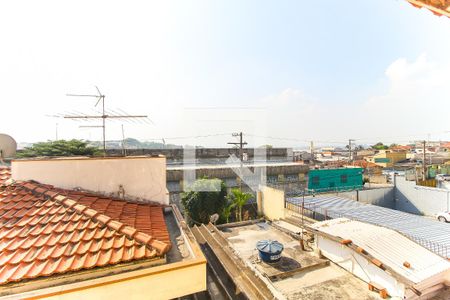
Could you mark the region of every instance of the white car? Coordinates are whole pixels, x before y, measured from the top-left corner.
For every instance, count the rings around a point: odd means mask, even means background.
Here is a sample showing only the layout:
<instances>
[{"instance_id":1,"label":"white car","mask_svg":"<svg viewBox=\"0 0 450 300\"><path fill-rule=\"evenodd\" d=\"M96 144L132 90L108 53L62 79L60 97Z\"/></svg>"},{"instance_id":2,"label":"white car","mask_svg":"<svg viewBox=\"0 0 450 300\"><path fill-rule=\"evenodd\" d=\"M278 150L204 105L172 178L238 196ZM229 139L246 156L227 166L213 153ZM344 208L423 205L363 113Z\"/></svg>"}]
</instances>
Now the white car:
<instances>
[{"instance_id":1,"label":"white car","mask_svg":"<svg viewBox=\"0 0 450 300\"><path fill-rule=\"evenodd\" d=\"M439 221L444 222L450 222L450 212L448 211L446 212L438 213L436 216Z\"/></svg>"},{"instance_id":2,"label":"white car","mask_svg":"<svg viewBox=\"0 0 450 300\"><path fill-rule=\"evenodd\" d=\"M442 174L438 174L435 179L439 181L450 181L450 175Z\"/></svg>"}]
</instances>

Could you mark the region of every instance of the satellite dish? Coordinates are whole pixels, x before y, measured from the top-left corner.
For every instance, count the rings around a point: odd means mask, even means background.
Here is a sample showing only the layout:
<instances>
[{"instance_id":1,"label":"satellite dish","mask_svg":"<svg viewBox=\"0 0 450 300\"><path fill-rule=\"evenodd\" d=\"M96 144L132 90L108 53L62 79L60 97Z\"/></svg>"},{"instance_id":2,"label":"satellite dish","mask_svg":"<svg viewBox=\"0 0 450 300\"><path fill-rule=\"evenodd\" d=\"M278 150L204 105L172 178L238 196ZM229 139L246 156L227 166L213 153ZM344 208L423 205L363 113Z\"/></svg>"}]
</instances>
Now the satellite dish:
<instances>
[{"instance_id":1,"label":"satellite dish","mask_svg":"<svg viewBox=\"0 0 450 300\"><path fill-rule=\"evenodd\" d=\"M0 159L7 159L14 158L16 154L17 144L15 140L10 136L6 134L1 134L0 132Z\"/></svg>"}]
</instances>

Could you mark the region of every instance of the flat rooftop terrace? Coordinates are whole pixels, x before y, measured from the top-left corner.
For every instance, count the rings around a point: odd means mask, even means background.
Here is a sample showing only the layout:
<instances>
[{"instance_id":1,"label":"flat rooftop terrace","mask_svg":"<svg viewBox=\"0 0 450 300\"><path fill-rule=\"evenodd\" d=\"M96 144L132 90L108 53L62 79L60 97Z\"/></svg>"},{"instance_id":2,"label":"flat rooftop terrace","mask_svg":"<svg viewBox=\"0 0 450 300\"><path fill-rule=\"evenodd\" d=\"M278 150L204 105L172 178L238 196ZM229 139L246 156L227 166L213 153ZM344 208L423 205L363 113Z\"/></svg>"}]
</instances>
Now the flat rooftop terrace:
<instances>
[{"instance_id":1,"label":"flat rooftop terrace","mask_svg":"<svg viewBox=\"0 0 450 300\"><path fill-rule=\"evenodd\" d=\"M302 251L299 241L288 233L282 226L299 233L302 229L280 221L273 225L263 222L235 227L222 227L221 230L224 236L238 257L242 259L247 267L253 270L259 277L265 281L274 295L279 299L380 299L378 294L368 290L367 284L328 260L316 257L311 244L308 251ZM260 260L256 248L257 241L265 239L277 240L285 246L280 262L274 265L265 263Z\"/></svg>"}]
</instances>

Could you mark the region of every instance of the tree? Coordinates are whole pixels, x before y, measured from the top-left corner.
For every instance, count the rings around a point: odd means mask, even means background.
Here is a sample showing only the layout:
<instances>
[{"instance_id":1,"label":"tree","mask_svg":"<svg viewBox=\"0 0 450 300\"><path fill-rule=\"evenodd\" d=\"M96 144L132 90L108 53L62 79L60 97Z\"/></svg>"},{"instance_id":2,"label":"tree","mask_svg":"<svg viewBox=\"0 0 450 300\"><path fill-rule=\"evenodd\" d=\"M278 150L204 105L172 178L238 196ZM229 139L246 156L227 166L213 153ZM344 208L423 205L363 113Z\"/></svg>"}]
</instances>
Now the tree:
<instances>
[{"instance_id":1,"label":"tree","mask_svg":"<svg viewBox=\"0 0 450 300\"><path fill-rule=\"evenodd\" d=\"M210 220L210 216L216 213L224 217L223 211L227 204L226 194L227 195L225 183L219 179L211 179L203 178L195 181L188 192L182 193L181 202L184 207L185 214L194 222L207 224ZM220 190L215 191L214 188L220 186Z\"/></svg>"},{"instance_id":2,"label":"tree","mask_svg":"<svg viewBox=\"0 0 450 300\"><path fill-rule=\"evenodd\" d=\"M388 146L384 145L382 142L379 142L372 146L373 149L380 150L388 149Z\"/></svg>"},{"instance_id":3,"label":"tree","mask_svg":"<svg viewBox=\"0 0 450 300\"><path fill-rule=\"evenodd\" d=\"M231 190L231 195L229 195L229 200L231 200L235 205L237 209L236 210L236 218L240 221L242 221L242 208L253 196L252 194L243 192L240 189L236 188Z\"/></svg>"},{"instance_id":4,"label":"tree","mask_svg":"<svg viewBox=\"0 0 450 300\"><path fill-rule=\"evenodd\" d=\"M222 215L226 222L227 223L229 223L229 219L231 215L233 209L236 205L237 204L230 200L228 200L223 210Z\"/></svg>"},{"instance_id":5,"label":"tree","mask_svg":"<svg viewBox=\"0 0 450 300\"><path fill-rule=\"evenodd\" d=\"M43 142L35 143L32 147L28 147L21 151L17 153L17 157L22 158L30 157L47 156L90 156L97 155L101 153L98 148L94 147L90 147L87 142L80 140L73 139L71 140L62 140Z\"/></svg>"}]
</instances>

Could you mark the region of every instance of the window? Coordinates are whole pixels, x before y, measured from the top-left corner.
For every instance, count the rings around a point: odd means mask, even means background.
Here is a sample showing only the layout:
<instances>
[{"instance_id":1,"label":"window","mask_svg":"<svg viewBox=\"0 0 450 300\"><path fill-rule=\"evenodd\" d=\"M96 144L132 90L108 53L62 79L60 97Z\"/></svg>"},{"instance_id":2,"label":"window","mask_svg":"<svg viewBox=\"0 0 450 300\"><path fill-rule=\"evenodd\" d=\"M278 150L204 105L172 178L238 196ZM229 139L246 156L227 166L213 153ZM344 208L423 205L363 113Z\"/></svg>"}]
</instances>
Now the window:
<instances>
[{"instance_id":1,"label":"window","mask_svg":"<svg viewBox=\"0 0 450 300\"><path fill-rule=\"evenodd\" d=\"M313 176L312 179L312 183L314 186L318 186L320 182L319 176Z\"/></svg>"},{"instance_id":2,"label":"window","mask_svg":"<svg viewBox=\"0 0 450 300\"><path fill-rule=\"evenodd\" d=\"M341 175L341 183L347 183L347 175Z\"/></svg>"}]
</instances>

